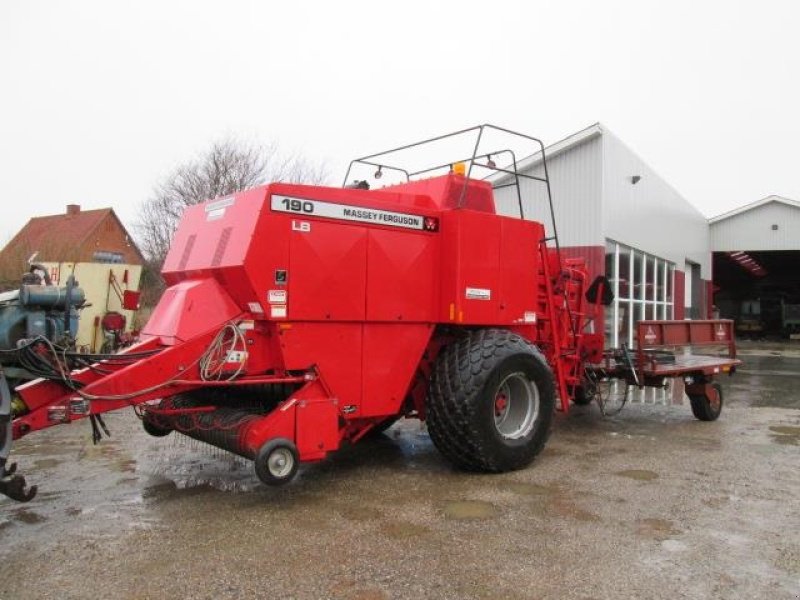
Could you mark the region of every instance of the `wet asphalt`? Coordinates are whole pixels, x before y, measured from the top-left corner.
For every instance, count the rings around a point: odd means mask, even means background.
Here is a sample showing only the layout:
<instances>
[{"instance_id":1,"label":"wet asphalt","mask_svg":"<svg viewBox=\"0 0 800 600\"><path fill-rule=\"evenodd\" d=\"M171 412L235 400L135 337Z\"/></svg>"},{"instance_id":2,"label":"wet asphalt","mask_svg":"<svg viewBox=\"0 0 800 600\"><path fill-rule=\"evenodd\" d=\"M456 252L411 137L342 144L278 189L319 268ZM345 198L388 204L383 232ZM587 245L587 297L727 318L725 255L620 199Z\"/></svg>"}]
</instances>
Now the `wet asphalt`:
<instances>
[{"instance_id":1,"label":"wet asphalt","mask_svg":"<svg viewBox=\"0 0 800 600\"><path fill-rule=\"evenodd\" d=\"M797 600L800 589L800 358L774 351L742 356L746 363L734 377L722 379L727 406L717 423L697 422L679 393L631 404L615 417L603 418L595 406L575 409L558 419L548 445L530 468L500 476L457 473L439 456L419 422L403 421L378 438L342 450L322 463L305 466L297 480L284 489L265 489L256 479L248 462L175 434L159 440L146 436L132 412L115 413L106 419L114 437L93 447L87 424L75 424L29 435L14 446L21 472L41 487L38 497L27 505L0 499L0 598L499 598L783 598Z\"/></svg>"}]
</instances>

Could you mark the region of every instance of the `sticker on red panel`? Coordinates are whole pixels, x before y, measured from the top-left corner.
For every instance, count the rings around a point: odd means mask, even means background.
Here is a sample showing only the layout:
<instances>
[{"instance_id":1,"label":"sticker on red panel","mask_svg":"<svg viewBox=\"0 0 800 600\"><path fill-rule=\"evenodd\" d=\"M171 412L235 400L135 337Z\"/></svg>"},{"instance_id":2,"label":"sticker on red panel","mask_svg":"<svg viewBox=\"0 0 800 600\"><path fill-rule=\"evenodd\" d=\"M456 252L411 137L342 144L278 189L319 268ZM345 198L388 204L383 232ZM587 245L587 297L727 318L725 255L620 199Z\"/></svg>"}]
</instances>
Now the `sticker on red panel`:
<instances>
[{"instance_id":1,"label":"sticker on red panel","mask_svg":"<svg viewBox=\"0 0 800 600\"><path fill-rule=\"evenodd\" d=\"M467 287L465 293L466 299L487 301L491 300L491 289L481 288Z\"/></svg>"},{"instance_id":2,"label":"sticker on red panel","mask_svg":"<svg viewBox=\"0 0 800 600\"><path fill-rule=\"evenodd\" d=\"M287 304L287 297L288 293L287 290L281 289L276 290L268 290L268 300L269 304Z\"/></svg>"}]
</instances>

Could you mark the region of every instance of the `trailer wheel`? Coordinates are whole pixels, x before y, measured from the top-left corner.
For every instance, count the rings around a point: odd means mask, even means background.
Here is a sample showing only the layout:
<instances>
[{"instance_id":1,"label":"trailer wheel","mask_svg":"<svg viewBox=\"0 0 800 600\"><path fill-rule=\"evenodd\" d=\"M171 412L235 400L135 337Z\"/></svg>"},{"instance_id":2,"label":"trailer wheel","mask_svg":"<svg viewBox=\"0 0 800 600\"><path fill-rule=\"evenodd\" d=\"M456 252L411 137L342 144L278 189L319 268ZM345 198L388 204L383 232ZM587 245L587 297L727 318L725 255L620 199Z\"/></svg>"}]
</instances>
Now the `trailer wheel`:
<instances>
[{"instance_id":1,"label":"trailer wheel","mask_svg":"<svg viewBox=\"0 0 800 600\"><path fill-rule=\"evenodd\" d=\"M299 456L295 445L290 440L283 438L276 438L265 443L256 455L254 465L256 474L263 483L270 486L278 486L283 485L291 481L297 473L299 465Z\"/></svg>"},{"instance_id":2,"label":"trailer wheel","mask_svg":"<svg viewBox=\"0 0 800 600\"><path fill-rule=\"evenodd\" d=\"M705 395L689 395L692 412L697 419L704 421L713 421L717 419L721 413L723 404L723 395L721 387L719 383L713 383L711 386L713 397L709 398Z\"/></svg>"},{"instance_id":3,"label":"trailer wheel","mask_svg":"<svg viewBox=\"0 0 800 600\"><path fill-rule=\"evenodd\" d=\"M487 472L501 472L523 468L542 450L547 439L554 412L555 390L552 372L538 349L519 336L507 330L475 330L444 349L437 360L431 380L428 396L428 427L432 441L443 455L458 468Z\"/></svg>"}]
</instances>

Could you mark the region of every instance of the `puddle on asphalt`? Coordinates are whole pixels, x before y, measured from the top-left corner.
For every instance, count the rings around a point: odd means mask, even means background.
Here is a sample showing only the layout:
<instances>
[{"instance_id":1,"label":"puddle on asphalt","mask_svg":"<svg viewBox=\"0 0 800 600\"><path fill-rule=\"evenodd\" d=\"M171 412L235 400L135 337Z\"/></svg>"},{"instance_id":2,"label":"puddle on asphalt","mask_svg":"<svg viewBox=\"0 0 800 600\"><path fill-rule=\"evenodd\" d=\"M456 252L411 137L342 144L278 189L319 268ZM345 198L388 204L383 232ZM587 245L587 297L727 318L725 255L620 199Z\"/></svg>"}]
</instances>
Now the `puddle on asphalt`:
<instances>
[{"instance_id":1,"label":"puddle on asphalt","mask_svg":"<svg viewBox=\"0 0 800 600\"><path fill-rule=\"evenodd\" d=\"M430 529L424 526L412 523L404 522L390 522L382 524L380 529L386 536L396 539L408 539L423 536L430 533Z\"/></svg>"},{"instance_id":2,"label":"puddle on asphalt","mask_svg":"<svg viewBox=\"0 0 800 600\"><path fill-rule=\"evenodd\" d=\"M659 541L663 541L676 536L682 533L671 521L657 518L646 518L638 521L637 530L639 534Z\"/></svg>"},{"instance_id":3,"label":"puddle on asphalt","mask_svg":"<svg viewBox=\"0 0 800 600\"><path fill-rule=\"evenodd\" d=\"M496 515L496 508L490 503L482 501L457 501L446 504L444 508L444 513L446 518L456 520L485 519L490 518Z\"/></svg>"},{"instance_id":4,"label":"puddle on asphalt","mask_svg":"<svg viewBox=\"0 0 800 600\"><path fill-rule=\"evenodd\" d=\"M800 446L800 427L794 426L770 426L769 429L772 433L771 437L773 442L781 445Z\"/></svg>"},{"instance_id":5,"label":"puddle on asphalt","mask_svg":"<svg viewBox=\"0 0 800 600\"><path fill-rule=\"evenodd\" d=\"M580 521L589 522L600 520L598 515L582 508L566 493L560 487L528 483L512 482L507 485L508 490L518 494L531 496L534 500L531 505L532 512L544 517L551 516L570 518Z\"/></svg>"},{"instance_id":6,"label":"puddle on asphalt","mask_svg":"<svg viewBox=\"0 0 800 600\"><path fill-rule=\"evenodd\" d=\"M47 518L35 512L31 511L27 509L21 509L13 513L13 518L18 521L25 524L36 524L41 523L47 520Z\"/></svg>"},{"instance_id":7,"label":"puddle on asphalt","mask_svg":"<svg viewBox=\"0 0 800 600\"><path fill-rule=\"evenodd\" d=\"M660 476L656 472L648 470L634 469L625 470L616 472L616 475L640 481L651 481L656 479Z\"/></svg>"}]
</instances>

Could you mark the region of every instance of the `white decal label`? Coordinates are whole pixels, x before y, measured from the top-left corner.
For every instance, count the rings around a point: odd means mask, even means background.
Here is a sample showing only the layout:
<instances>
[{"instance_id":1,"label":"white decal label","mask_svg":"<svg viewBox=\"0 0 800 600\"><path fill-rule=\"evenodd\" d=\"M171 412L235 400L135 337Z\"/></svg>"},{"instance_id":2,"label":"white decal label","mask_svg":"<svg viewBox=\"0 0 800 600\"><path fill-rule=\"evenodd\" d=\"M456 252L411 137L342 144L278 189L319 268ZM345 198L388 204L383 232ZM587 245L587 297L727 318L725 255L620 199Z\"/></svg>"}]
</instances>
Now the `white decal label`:
<instances>
[{"instance_id":1,"label":"white decal label","mask_svg":"<svg viewBox=\"0 0 800 600\"><path fill-rule=\"evenodd\" d=\"M242 321L238 323L237 328L241 331L243 331L254 330L255 326L255 322L251 320L245 320L247 321Z\"/></svg>"},{"instance_id":2,"label":"white decal label","mask_svg":"<svg viewBox=\"0 0 800 600\"><path fill-rule=\"evenodd\" d=\"M432 232L438 231L438 219L424 216L335 203L315 200L310 200L277 195L273 195L271 201L271 207L273 211L318 217L383 225L408 229L431 231Z\"/></svg>"},{"instance_id":3,"label":"white decal label","mask_svg":"<svg viewBox=\"0 0 800 600\"><path fill-rule=\"evenodd\" d=\"M286 304L287 298L287 290L268 290L268 302L271 304Z\"/></svg>"},{"instance_id":4,"label":"white decal label","mask_svg":"<svg viewBox=\"0 0 800 600\"><path fill-rule=\"evenodd\" d=\"M475 288L467 287L465 295L466 299L481 300L487 301L491 299L491 290L482 288Z\"/></svg>"},{"instance_id":5,"label":"white decal label","mask_svg":"<svg viewBox=\"0 0 800 600\"><path fill-rule=\"evenodd\" d=\"M249 304L248 302L248 307L251 312L256 313L263 314L264 310L260 303L256 302L250 302Z\"/></svg>"},{"instance_id":6,"label":"white decal label","mask_svg":"<svg viewBox=\"0 0 800 600\"><path fill-rule=\"evenodd\" d=\"M287 309L286 305L271 305L271 318L286 318L287 314Z\"/></svg>"},{"instance_id":7,"label":"white decal label","mask_svg":"<svg viewBox=\"0 0 800 600\"><path fill-rule=\"evenodd\" d=\"M304 221L298 221L292 220L292 230L307 233L311 231L311 223Z\"/></svg>"},{"instance_id":8,"label":"white decal label","mask_svg":"<svg viewBox=\"0 0 800 600\"><path fill-rule=\"evenodd\" d=\"M536 323L537 320L536 313L531 311L526 311L523 316L523 322L526 323Z\"/></svg>"},{"instance_id":9,"label":"white decal label","mask_svg":"<svg viewBox=\"0 0 800 600\"><path fill-rule=\"evenodd\" d=\"M245 363L247 356L247 352L243 351L238 351L232 350L228 351L225 363Z\"/></svg>"},{"instance_id":10,"label":"white decal label","mask_svg":"<svg viewBox=\"0 0 800 600\"><path fill-rule=\"evenodd\" d=\"M229 197L205 204L206 220L209 221L221 219L225 214L227 207L232 206L235 202L235 197Z\"/></svg>"}]
</instances>

